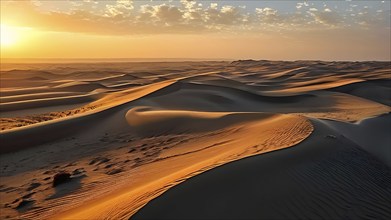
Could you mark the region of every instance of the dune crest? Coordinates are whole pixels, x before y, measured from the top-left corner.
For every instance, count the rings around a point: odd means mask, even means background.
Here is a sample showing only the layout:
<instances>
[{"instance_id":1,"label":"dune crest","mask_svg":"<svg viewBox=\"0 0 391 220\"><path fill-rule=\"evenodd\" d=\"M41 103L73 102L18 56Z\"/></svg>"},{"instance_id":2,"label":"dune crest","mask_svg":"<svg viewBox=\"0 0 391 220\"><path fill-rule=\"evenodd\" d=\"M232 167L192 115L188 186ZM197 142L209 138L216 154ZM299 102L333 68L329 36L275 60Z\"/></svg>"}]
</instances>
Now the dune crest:
<instances>
[{"instance_id":1,"label":"dune crest","mask_svg":"<svg viewBox=\"0 0 391 220\"><path fill-rule=\"evenodd\" d=\"M134 213L149 201L158 196L168 189L180 183L193 176L228 162L250 156L280 149L292 146L305 139L312 131L312 126L310 122L303 117L283 115L263 115L261 113L251 115L252 121L240 122L240 116L236 121L235 125L227 126L223 129L200 133L189 141L182 143L161 152L154 162L141 167L131 176L134 187L124 187L119 194L103 197L91 204L84 205L78 208L66 213L54 216L54 218L65 219L78 219L91 218L96 219L108 217L116 219L125 219L130 215ZM203 113L161 112L151 114L158 114L158 118L168 113L172 117L182 117L185 113L188 117L190 114L193 118L187 120L199 120L194 116L199 116ZM210 120L217 119L210 115L202 116ZM226 118L214 123L223 123ZM143 177L137 180L138 175Z\"/></svg>"}]
</instances>

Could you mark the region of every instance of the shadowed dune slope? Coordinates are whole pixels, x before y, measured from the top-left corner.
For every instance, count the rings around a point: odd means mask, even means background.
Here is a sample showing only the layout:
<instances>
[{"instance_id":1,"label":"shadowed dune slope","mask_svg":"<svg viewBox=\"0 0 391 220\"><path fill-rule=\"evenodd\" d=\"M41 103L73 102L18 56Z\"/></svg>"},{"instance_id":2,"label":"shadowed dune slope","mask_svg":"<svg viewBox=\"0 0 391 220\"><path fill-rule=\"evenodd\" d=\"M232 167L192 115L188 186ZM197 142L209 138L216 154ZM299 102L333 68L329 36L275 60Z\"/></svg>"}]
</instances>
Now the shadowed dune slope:
<instances>
[{"instance_id":1,"label":"shadowed dune slope","mask_svg":"<svg viewBox=\"0 0 391 220\"><path fill-rule=\"evenodd\" d=\"M311 136L295 147L248 158L233 162L206 172L190 179L183 183L169 190L161 196L151 201L129 219L259 219L391 219L391 188L391 169L373 156L339 133L321 122L314 121L315 128Z\"/></svg>"},{"instance_id":2,"label":"shadowed dune slope","mask_svg":"<svg viewBox=\"0 0 391 220\"><path fill-rule=\"evenodd\" d=\"M331 89L333 91L341 92L346 93L378 102L386 105L391 106L391 79L386 79L384 80L373 80L362 82L354 83L338 87Z\"/></svg>"},{"instance_id":3,"label":"shadowed dune slope","mask_svg":"<svg viewBox=\"0 0 391 220\"><path fill-rule=\"evenodd\" d=\"M323 123L324 123L359 145L360 147L373 155L382 161L390 167L391 167L391 112L387 114L383 115L373 118L366 119L357 123L347 123L330 120L324 120Z\"/></svg>"}]
</instances>

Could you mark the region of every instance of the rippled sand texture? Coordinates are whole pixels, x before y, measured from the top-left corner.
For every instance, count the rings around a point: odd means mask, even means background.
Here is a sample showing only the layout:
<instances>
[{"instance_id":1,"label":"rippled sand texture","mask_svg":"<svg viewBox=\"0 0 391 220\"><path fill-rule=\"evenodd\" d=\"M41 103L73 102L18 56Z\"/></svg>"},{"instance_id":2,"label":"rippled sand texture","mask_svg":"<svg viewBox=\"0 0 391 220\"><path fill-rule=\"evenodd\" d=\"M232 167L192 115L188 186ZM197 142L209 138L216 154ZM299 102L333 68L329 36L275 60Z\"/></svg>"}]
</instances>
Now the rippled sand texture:
<instances>
[{"instance_id":1,"label":"rippled sand texture","mask_svg":"<svg viewBox=\"0 0 391 220\"><path fill-rule=\"evenodd\" d=\"M390 216L391 176L389 124L391 99L390 62L248 61L228 62L104 63L88 64L1 64L0 171L0 218L55 219L127 219L132 216L136 219L157 218L182 219L194 216L201 219L226 218L284 218L274 213L285 213L293 219L320 217L342 219L347 216L360 218L373 217L386 219ZM54 188L51 184L53 175L60 171L70 172L73 180ZM261 199L264 209L252 209ZM213 207L223 201L229 201L225 205ZM181 207L181 212L171 207ZM361 201L352 205L351 201Z\"/></svg>"}]
</instances>

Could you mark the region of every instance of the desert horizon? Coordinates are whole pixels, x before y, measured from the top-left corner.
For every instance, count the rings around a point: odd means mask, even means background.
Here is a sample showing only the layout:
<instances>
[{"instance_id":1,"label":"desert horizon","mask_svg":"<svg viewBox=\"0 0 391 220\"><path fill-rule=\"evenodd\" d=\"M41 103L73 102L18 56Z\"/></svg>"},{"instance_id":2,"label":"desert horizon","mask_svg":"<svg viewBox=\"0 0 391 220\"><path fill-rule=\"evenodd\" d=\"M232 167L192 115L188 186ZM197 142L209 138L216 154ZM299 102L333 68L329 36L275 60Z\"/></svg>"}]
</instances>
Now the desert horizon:
<instances>
[{"instance_id":1,"label":"desert horizon","mask_svg":"<svg viewBox=\"0 0 391 220\"><path fill-rule=\"evenodd\" d=\"M91 0L75 1L1 0L0 127L0 219L154 219L207 220L214 219L276 219L280 220L317 219L391 219L391 66L390 1L213 1L205 0L155 1L133 0L99 1Z\"/></svg>"},{"instance_id":2,"label":"desert horizon","mask_svg":"<svg viewBox=\"0 0 391 220\"><path fill-rule=\"evenodd\" d=\"M132 63L137 62L135 63L148 62L189 62L212 61L234 61L240 59L226 58L3 58L2 65L13 64L43 64L52 63L56 64L67 63L71 64L74 63L82 63L80 64L87 63Z\"/></svg>"},{"instance_id":3,"label":"desert horizon","mask_svg":"<svg viewBox=\"0 0 391 220\"><path fill-rule=\"evenodd\" d=\"M55 64L66 63L73 64L81 63L79 64L88 63L131 63L168 62L199 62L203 61L208 62L214 61L219 62L228 62L249 60L258 61L262 60L265 61L284 61L288 62L301 61L340 62L391 62L388 60L375 59L373 60L347 60L349 59L336 60L307 59L276 60L264 59L238 58L176 58L178 57L162 58L163 57L158 58L154 57L150 58L137 58L131 58L2 58L2 65L17 64L46 64L51 63Z\"/></svg>"}]
</instances>

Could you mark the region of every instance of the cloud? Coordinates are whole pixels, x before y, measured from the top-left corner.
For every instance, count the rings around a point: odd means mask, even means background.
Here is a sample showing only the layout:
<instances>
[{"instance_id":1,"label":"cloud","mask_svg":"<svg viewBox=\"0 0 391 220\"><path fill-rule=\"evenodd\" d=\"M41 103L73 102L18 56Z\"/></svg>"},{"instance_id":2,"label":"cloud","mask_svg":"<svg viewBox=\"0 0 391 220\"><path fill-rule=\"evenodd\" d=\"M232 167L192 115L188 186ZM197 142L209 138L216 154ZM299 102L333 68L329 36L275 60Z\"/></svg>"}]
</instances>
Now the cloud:
<instances>
[{"instance_id":1,"label":"cloud","mask_svg":"<svg viewBox=\"0 0 391 220\"><path fill-rule=\"evenodd\" d=\"M283 18L279 15L277 10L267 7L263 8L256 8L255 11L257 13L259 21L262 23L267 24L279 23L283 22Z\"/></svg>"},{"instance_id":2,"label":"cloud","mask_svg":"<svg viewBox=\"0 0 391 220\"><path fill-rule=\"evenodd\" d=\"M183 13L183 12L176 7L174 6L164 5L164 4L162 5L154 6L155 11L154 14L160 21L174 23L178 22L182 19Z\"/></svg>"},{"instance_id":3,"label":"cloud","mask_svg":"<svg viewBox=\"0 0 391 220\"><path fill-rule=\"evenodd\" d=\"M42 4L42 2L38 0L31 0L31 3L37 6L41 6Z\"/></svg>"},{"instance_id":4,"label":"cloud","mask_svg":"<svg viewBox=\"0 0 391 220\"><path fill-rule=\"evenodd\" d=\"M375 27L388 27L389 30L390 24L391 26L389 17L391 13L390 9L386 10L378 10L374 13L372 13L368 8L364 8L360 10L359 10L354 18L354 22L366 28Z\"/></svg>"},{"instance_id":5,"label":"cloud","mask_svg":"<svg viewBox=\"0 0 391 220\"><path fill-rule=\"evenodd\" d=\"M301 2L303 3L297 3L296 6L297 9L301 9L303 7L307 7L310 5L306 2Z\"/></svg>"},{"instance_id":6,"label":"cloud","mask_svg":"<svg viewBox=\"0 0 391 220\"><path fill-rule=\"evenodd\" d=\"M343 17L339 14L336 12L335 12L328 8L325 8L323 11L311 9L308 12L314 20L315 23L326 25L332 27L336 27L341 24L343 23Z\"/></svg>"},{"instance_id":7,"label":"cloud","mask_svg":"<svg viewBox=\"0 0 391 220\"><path fill-rule=\"evenodd\" d=\"M251 9L247 7L230 5L221 5L217 3L203 4L193 0L184 0L174 3L149 2L147 4L135 6L134 2L130 0L104 1L89 0L77 1L68 1L69 8L62 11L56 10L45 10L44 6L50 2L34 0L35 1L8 1L1 4L1 21L19 26L26 26L49 31L55 31L89 33L103 35L119 35L179 33L178 34L213 32L240 32L244 30L252 32L310 29L361 27L367 28L375 24L379 27L389 27L389 10L373 11L369 8L360 8L351 6L355 11L340 11L326 7L322 10L312 7L306 2L299 3L289 12L279 10L269 7ZM354 13L356 17L349 16Z\"/></svg>"},{"instance_id":8,"label":"cloud","mask_svg":"<svg viewBox=\"0 0 391 220\"><path fill-rule=\"evenodd\" d=\"M124 16L129 16L131 13L134 7L133 6L133 2L129 0L117 0L115 4L107 4L106 6L107 14L106 12L105 16L117 16L119 15ZM91 2L87 0L83 2Z\"/></svg>"},{"instance_id":9,"label":"cloud","mask_svg":"<svg viewBox=\"0 0 391 220\"><path fill-rule=\"evenodd\" d=\"M223 5L219 11L217 8L210 8L205 12L207 13L203 13L203 17L205 18L206 24L215 25L227 25L240 24L245 16L242 12L242 8L231 6L225 5L224 7Z\"/></svg>"}]
</instances>

